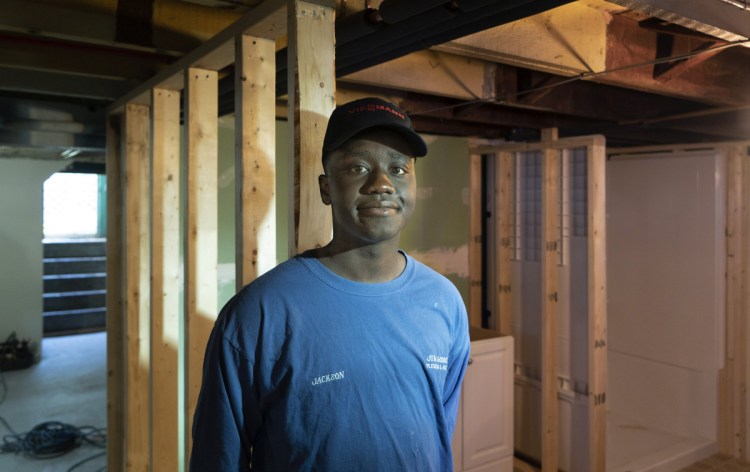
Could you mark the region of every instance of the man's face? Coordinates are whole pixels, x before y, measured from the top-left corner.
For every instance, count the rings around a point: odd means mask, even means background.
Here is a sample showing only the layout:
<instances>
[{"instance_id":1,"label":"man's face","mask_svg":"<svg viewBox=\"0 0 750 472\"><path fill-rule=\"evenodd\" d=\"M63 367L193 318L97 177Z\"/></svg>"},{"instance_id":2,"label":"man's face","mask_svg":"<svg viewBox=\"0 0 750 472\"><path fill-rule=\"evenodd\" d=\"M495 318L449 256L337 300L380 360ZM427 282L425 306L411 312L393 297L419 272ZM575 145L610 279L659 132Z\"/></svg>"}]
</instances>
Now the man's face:
<instances>
[{"instance_id":1,"label":"man's face","mask_svg":"<svg viewBox=\"0 0 750 472\"><path fill-rule=\"evenodd\" d=\"M319 177L321 196L324 203L332 207L334 234L335 239L355 247L383 242L397 238L412 214L415 204L416 185L415 160L411 155L411 149L405 139L396 132L388 130L374 130L359 134L328 155L325 165L326 174Z\"/></svg>"}]
</instances>

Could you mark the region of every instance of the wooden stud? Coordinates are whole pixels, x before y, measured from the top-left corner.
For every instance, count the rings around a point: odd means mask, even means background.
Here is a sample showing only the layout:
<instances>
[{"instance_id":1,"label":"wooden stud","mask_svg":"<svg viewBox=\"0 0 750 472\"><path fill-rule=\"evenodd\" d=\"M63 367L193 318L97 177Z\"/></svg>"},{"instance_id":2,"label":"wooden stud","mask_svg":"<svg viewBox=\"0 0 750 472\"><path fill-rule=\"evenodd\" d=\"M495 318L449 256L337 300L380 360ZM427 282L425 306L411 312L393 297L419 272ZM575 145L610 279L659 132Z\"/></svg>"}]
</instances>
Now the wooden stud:
<instances>
[{"instance_id":1,"label":"wooden stud","mask_svg":"<svg viewBox=\"0 0 750 472\"><path fill-rule=\"evenodd\" d=\"M607 373L607 285L606 262L606 175L605 171L606 157L604 137L597 137L587 148L588 162L587 188L588 202L588 326L588 339L589 397L588 402L589 424L589 471L604 472L606 468L606 395Z\"/></svg>"},{"instance_id":2,"label":"wooden stud","mask_svg":"<svg viewBox=\"0 0 750 472\"><path fill-rule=\"evenodd\" d=\"M276 140L275 125L275 83L276 73L274 40L244 35L237 36L235 75L235 130L236 146L235 159L236 181L236 239L236 284L238 290L276 265L276 234L275 153Z\"/></svg>"},{"instance_id":3,"label":"wooden stud","mask_svg":"<svg viewBox=\"0 0 750 472\"><path fill-rule=\"evenodd\" d=\"M125 186L125 254L126 276L125 280L126 326L126 429L126 471L148 471L150 466L150 400L149 396L150 366L149 338L150 322L149 211L150 139L149 107L138 104L128 104L125 108L125 167L126 171Z\"/></svg>"},{"instance_id":4,"label":"wooden stud","mask_svg":"<svg viewBox=\"0 0 750 472\"><path fill-rule=\"evenodd\" d=\"M544 151L544 160L542 164L542 281L542 380L542 455L541 460L543 472L557 472L559 457L559 437L557 395L557 322L558 287L557 247L560 243L559 238L559 150L549 149Z\"/></svg>"},{"instance_id":5,"label":"wooden stud","mask_svg":"<svg viewBox=\"0 0 750 472\"><path fill-rule=\"evenodd\" d=\"M482 287L482 198L482 156L477 154L470 154L469 159L469 261L469 278L470 282L468 310L469 314L469 326L482 327L482 302L483 298Z\"/></svg>"},{"instance_id":6,"label":"wooden stud","mask_svg":"<svg viewBox=\"0 0 750 472\"><path fill-rule=\"evenodd\" d=\"M750 461L750 409L747 386L750 379L750 348L748 344L750 340L750 155L745 147L744 153L741 148L736 148L740 155L742 163L742 175L741 186L743 190L742 207L742 255L740 260L741 280L740 288L742 305L740 314L741 324L738 328L738 342L741 347L738 353L741 363L737 370L739 378L738 386L740 415L738 415L739 421L738 447L739 449L738 458L745 461Z\"/></svg>"},{"instance_id":7,"label":"wooden stud","mask_svg":"<svg viewBox=\"0 0 750 472\"><path fill-rule=\"evenodd\" d=\"M217 315L218 305L218 154L218 75L216 71L192 68L186 70L186 101L187 173L187 207L185 239L185 298L187 339L186 358L186 419L185 423L188 455L192 444L191 433L192 421L202 380L202 364L208 339Z\"/></svg>"},{"instance_id":8,"label":"wooden stud","mask_svg":"<svg viewBox=\"0 0 750 472\"><path fill-rule=\"evenodd\" d=\"M543 169L543 227L544 247L542 265L543 302L542 307L542 466L544 471L557 470L559 439L557 409L557 383L555 338L556 334L557 277L557 247L559 243L559 162L561 150L586 147L588 155L588 260L589 392L589 470L599 472L605 471L606 445L606 400L607 338L606 331L607 317L606 242L605 167L606 155L605 142L602 136L595 135L534 143L519 143L495 145L479 145L470 147L471 153L488 153L499 152L510 157L513 152L543 151L545 158ZM554 130L543 132L543 137L553 140L556 136ZM501 170L501 176L498 180L511 178L513 173ZM502 210L500 214L509 214L510 210Z\"/></svg>"},{"instance_id":9,"label":"wooden stud","mask_svg":"<svg viewBox=\"0 0 750 472\"><path fill-rule=\"evenodd\" d=\"M290 213L290 245L290 252L300 252L327 244L331 237L331 211L321 203L317 176L322 175L321 151L327 121L335 105L335 37L334 30L335 8L301 0L288 0L288 46L289 120L290 140L293 144L294 165L290 167L292 186L290 200L295 208Z\"/></svg>"},{"instance_id":10,"label":"wooden stud","mask_svg":"<svg viewBox=\"0 0 750 472\"><path fill-rule=\"evenodd\" d=\"M727 176L726 223L726 298L725 346L724 365L719 374L719 451L744 460L748 458L747 443L747 433L748 411L747 402L748 360L747 356L748 314L748 257L750 236L748 232L748 210L750 195L748 188L748 157L741 147L725 147Z\"/></svg>"},{"instance_id":11,"label":"wooden stud","mask_svg":"<svg viewBox=\"0 0 750 472\"><path fill-rule=\"evenodd\" d=\"M123 309L123 260L122 256L123 222L123 172L121 132L121 117L112 115L107 118L106 157L107 191L107 244L106 315L107 348L107 470L122 470L124 466L124 441L125 437L124 398L125 383L124 370L124 343L125 339Z\"/></svg>"},{"instance_id":12,"label":"wooden stud","mask_svg":"<svg viewBox=\"0 0 750 472\"><path fill-rule=\"evenodd\" d=\"M500 152L496 169L496 226L499 230L499 245L496 255L495 269L498 273L498 282L496 288L497 292L495 313L498 320L499 332L503 335L512 335L512 309L511 258L513 231L513 214L511 206L514 186L513 177L514 169L513 154L508 152Z\"/></svg>"},{"instance_id":13,"label":"wooden stud","mask_svg":"<svg viewBox=\"0 0 750 472\"><path fill-rule=\"evenodd\" d=\"M182 89L184 85L184 71L192 67L214 70L220 70L231 64L235 60L234 53L235 36L243 34L271 38L280 38L286 31L285 13L286 0L264 0L239 19L194 50L183 56L168 67L161 70L151 78L138 86L116 101L107 108L108 113L118 112L126 103L135 102L147 102L152 88Z\"/></svg>"},{"instance_id":14,"label":"wooden stud","mask_svg":"<svg viewBox=\"0 0 750 472\"><path fill-rule=\"evenodd\" d=\"M176 427L178 423L178 373L180 266L180 189L179 185L180 169L180 92L163 89L153 89L152 94L153 131L152 190L152 290L151 294L152 314L151 362L152 368L152 422L153 470L167 471L174 470L179 462L179 441L180 433Z\"/></svg>"}]
</instances>

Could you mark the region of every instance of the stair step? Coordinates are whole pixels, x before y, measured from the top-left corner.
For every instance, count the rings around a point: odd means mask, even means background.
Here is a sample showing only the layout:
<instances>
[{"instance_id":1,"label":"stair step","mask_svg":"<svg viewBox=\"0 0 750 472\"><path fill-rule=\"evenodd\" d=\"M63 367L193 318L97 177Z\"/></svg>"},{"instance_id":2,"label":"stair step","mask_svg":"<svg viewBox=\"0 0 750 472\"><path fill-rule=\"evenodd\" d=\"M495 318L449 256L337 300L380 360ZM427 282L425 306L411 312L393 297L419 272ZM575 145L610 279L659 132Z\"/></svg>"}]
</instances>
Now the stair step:
<instances>
[{"instance_id":1,"label":"stair step","mask_svg":"<svg viewBox=\"0 0 750 472\"><path fill-rule=\"evenodd\" d=\"M86 290L84 291L53 293L45 293L43 296L43 307L44 313L74 309L80 309L106 307L106 290Z\"/></svg>"},{"instance_id":2,"label":"stair step","mask_svg":"<svg viewBox=\"0 0 750 472\"><path fill-rule=\"evenodd\" d=\"M95 239L71 240L58 241L52 240L45 241L43 245L45 258L73 257L92 256L106 256L106 239L97 238Z\"/></svg>"},{"instance_id":3,"label":"stair step","mask_svg":"<svg viewBox=\"0 0 750 472\"><path fill-rule=\"evenodd\" d=\"M93 290L101 290L106 289L106 272L99 272L97 273L63 274L53 274L43 276L44 286L44 292L48 293L71 292Z\"/></svg>"},{"instance_id":4,"label":"stair step","mask_svg":"<svg viewBox=\"0 0 750 472\"><path fill-rule=\"evenodd\" d=\"M43 269L44 275L63 274L90 273L106 272L106 257L100 256L95 256L91 257L77 257L55 258L47 258L43 259Z\"/></svg>"},{"instance_id":5,"label":"stair step","mask_svg":"<svg viewBox=\"0 0 750 472\"><path fill-rule=\"evenodd\" d=\"M106 325L106 310L103 308L89 308L91 309L65 310L45 313L43 319L43 330L45 335L56 334L61 334L67 332L96 331L100 331L104 329Z\"/></svg>"}]
</instances>

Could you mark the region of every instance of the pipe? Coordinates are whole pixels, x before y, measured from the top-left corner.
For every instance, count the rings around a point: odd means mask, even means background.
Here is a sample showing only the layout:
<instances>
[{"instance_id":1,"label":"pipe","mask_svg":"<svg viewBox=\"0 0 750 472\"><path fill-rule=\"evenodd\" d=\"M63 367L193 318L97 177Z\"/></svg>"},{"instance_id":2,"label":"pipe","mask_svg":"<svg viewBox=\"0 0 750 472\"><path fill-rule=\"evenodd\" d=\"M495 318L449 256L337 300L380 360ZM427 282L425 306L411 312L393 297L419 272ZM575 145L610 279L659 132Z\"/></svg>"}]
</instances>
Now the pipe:
<instances>
[{"instance_id":1,"label":"pipe","mask_svg":"<svg viewBox=\"0 0 750 472\"><path fill-rule=\"evenodd\" d=\"M378 34L370 34L355 42L341 43L336 52L337 62L345 62L357 57L379 50L382 45L427 33L439 25L443 25L448 27L458 20L459 12L449 10L440 6L422 14L414 19L394 24L384 24Z\"/></svg>"},{"instance_id":2,"label":"pipe","mask_svg":"<svg viewBox=\"0 0 750 472\"><path fill-rule=\"evenodd\" d=\"M460 10L464 12L469 12L477 9L486 7L496 3L496 0L456 0L457 5Z\"/></svg>"},{"instance_id":3,"label":"pipe","mask_svg":"<svg viewBox=\"0 0 750 472\"><path fill-rule=\"evenodd\" d=\"M336 23L336 29L335 33L337 43L343 44L355 41L370 34L377 33L381 28L383 24L383 20L378 14L378 10L368 9L361 12L350 15L342 19Z\"/></svg>"},{"instance_id":4,"label":"pipe","mask_svg":"<svg viewBox=\"0 0 750 472\"><path fill-rule=\"evenodd\" d=\"M380 14L385 22L389 24L398 23L412 17L420 14L446 3L446 0L411 0L407 1L399 0L383 0L379 7Z\"/></svg>"}]
</instances>

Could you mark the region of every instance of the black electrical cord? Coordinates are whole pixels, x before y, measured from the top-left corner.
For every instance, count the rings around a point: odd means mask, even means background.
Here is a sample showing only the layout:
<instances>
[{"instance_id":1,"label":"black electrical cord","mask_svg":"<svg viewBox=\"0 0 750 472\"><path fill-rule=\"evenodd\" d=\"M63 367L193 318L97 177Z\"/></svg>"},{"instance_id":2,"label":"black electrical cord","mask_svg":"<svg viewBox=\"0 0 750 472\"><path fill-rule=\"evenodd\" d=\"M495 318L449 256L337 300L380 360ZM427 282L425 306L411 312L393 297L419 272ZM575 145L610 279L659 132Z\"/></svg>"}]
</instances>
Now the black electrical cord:
<instances>
[{"instance_id":1,"label":"black electrical cord","mask_svg":"<svg viewBox=\"0 0 750 472\"><path fill-rule=\"evenodd\" d=\"M100 448L106 448L107 438L105 429L88 426L78 427L57 421L49 421L38 424L28 432L19 434L15 432L8 422L0 415L0 422L11 433L5 435L0 446L0 454L13 453L23 455L37 459L47 459L61 456L82 445L87 444ZM5 402L8 390L3 370L0 368L0 406ZM99 457L106 455L106 451L93 455L71 466L67 472L71 472L86 463ZM100 472L106 470L106 465L96 471Z\"/></svg>"},{"instance_id":2,"label":"black electrical cord","mask_svg":"<svg viewBox=\"0 0 750 472\"><path fill-rule=\"evenodd\" d=\"M106 436L104 432L91 426L78 427L57 421L49 421L38 424L29 431L21 434L11 434L4 436L2 445L0 445L0 453L11 453L20 454L39 459L43 459L61 456L85 443L100 447L106 447Z\"/></svg>"}]
</instances>

